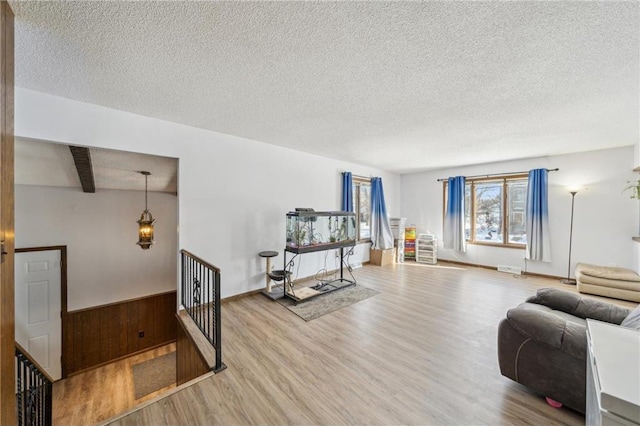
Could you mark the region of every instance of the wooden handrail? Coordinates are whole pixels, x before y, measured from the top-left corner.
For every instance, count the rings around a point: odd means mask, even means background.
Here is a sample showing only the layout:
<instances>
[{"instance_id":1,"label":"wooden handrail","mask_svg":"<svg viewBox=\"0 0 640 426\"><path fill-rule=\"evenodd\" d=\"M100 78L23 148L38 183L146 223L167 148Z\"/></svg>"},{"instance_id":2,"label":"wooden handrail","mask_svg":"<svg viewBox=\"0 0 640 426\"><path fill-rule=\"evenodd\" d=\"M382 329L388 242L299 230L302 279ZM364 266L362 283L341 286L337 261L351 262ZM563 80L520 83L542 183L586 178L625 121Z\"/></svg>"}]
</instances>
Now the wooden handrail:
<instances>
[{"instance_id":1,"label":"wooden handrail","mask_svg":"<svg viewBox=\"0 0 640 426\"><path fill-rule=\"evenodd\" d=\"M182 249L181 252L182 253L192 258L205 266L210 269L215 271L216 272L220 273L220 268L217 267L209 263L195 255L191 253L186 250Z\"/></svg>"},{"instance_id":2,"label":"wooden handrail","mask_svg":"<svg viewBox=\"0 0 640 426\"><path fill-rule=\"evenodd\" d=\"M51 384L55 381L46 371L18 342L15 342L15 347L34 365Z\"/></svg>"}]
</instances>

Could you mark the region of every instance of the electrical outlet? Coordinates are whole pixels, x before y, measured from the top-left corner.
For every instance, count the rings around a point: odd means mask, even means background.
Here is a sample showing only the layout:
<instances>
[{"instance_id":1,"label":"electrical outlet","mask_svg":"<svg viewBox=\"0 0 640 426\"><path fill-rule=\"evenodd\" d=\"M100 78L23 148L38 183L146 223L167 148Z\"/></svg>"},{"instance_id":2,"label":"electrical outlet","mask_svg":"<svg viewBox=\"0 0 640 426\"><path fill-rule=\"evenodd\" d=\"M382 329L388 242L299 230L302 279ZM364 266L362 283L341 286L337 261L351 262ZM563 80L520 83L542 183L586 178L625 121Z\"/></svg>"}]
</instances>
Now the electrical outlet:
<instances>
[{"instance_id":1,"label":"electrical outlet","mask_svg":"<svg viewBox=\"0 0 640 426\"><path fill-rule=\"evenodd\" d=\"M139 331L139 338L143 338L145 333L144 331Z\"/></svg>"}]
</instances>

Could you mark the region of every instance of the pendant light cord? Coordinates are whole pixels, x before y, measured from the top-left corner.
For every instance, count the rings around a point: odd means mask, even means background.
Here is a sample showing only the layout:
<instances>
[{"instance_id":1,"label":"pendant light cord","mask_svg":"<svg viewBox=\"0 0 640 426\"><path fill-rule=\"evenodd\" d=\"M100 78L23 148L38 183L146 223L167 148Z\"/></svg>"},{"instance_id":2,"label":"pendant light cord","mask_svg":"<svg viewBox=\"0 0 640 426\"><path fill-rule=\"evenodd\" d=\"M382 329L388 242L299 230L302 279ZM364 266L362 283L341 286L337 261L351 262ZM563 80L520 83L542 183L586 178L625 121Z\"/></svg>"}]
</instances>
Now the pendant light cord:
<instances>
[{"instance_id":1,"label":"pendant light cord","mask_svg":"<svg viewBox=\"0 0 640 426\"><path fill-rule=\"evenodd\" d=\"M148 175L145 174L145 211L148 211L148 186L147 182L148 178Z\"/></svg>"}]
</instances>

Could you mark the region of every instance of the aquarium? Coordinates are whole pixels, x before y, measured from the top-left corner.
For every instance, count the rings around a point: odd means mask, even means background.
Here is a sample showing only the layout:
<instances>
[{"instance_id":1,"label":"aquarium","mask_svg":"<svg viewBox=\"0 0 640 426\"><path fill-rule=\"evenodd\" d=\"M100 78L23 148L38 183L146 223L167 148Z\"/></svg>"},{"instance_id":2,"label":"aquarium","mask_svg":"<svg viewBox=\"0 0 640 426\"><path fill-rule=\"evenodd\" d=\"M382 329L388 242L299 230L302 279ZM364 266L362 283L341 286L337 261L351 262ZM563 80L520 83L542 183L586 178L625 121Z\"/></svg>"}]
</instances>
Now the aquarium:
<instances>
[{"instance_id":1,"label":"aquarium","mask_svg":"<svg viewBox=\"0 0 640 426\"><path fill-rule=\"evenodd\" d=\"M300 209L286 214L286 249L291 252L299 253L331 249L355 245L356 240L355 213L338 211L330 212L322 212L309 209Z\"/></svg>"}]
</instances>

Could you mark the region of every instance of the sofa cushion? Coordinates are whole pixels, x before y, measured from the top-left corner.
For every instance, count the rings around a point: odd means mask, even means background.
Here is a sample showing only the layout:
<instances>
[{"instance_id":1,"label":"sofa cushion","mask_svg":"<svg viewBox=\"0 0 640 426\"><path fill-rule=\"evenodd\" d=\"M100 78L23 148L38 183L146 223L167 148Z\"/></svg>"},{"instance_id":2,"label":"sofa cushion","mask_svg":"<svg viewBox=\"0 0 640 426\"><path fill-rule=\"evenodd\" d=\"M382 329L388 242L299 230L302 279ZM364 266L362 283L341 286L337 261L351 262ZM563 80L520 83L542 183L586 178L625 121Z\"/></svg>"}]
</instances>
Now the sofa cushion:
<instances>
[{"instance_id":1,"label":"sofa cushion","mask_svg":"<svg viewBox=\"0 0 640 426\"><path fill-rule=\"evenodd\" d=\"M594 319L615 324L619 324L628 315L629 311L628 309L618 306L614 304L605 302L588 297L582 297L578 305L574 314L583 318L587 318Z\"/></svg>"},{"instance_id":2,"label":"sofa cushion","mask_svg":"<svg viewBox=\"0 0 640 426\"><path fill-rule=\"evenodd\" d=\"M630 281L640 282L640 275L631 270L618 267L608 267L581 263L576 264L576 271L580 272L583 274L593 277L607 280Z\"/></svg>"},{"instance_id":3,"label":"sofa cushion","mask_svg":"<svg viewBox=\"0 0 640 426\"><path fill-rule=\"evenodd\" d=\"M609 279L591 276L583 273L579 271L576 271L576 279L579 284L586 284L595 285L603 287L607 287L615 289L620 289L637 292L640 292L640 281L621 280Z\"/></svg>"},{"instance_id":4,"label":"sofa cushion","mask_svg":"<svg viewBox=\"0 0 640 426\"><path fill-rule=\"evenodd\" d=\"M624 319L620 325L624 327L631 328L640 331L640 304L634 310L630 312L628 316Z\"/></svg>"}]
</instances>

